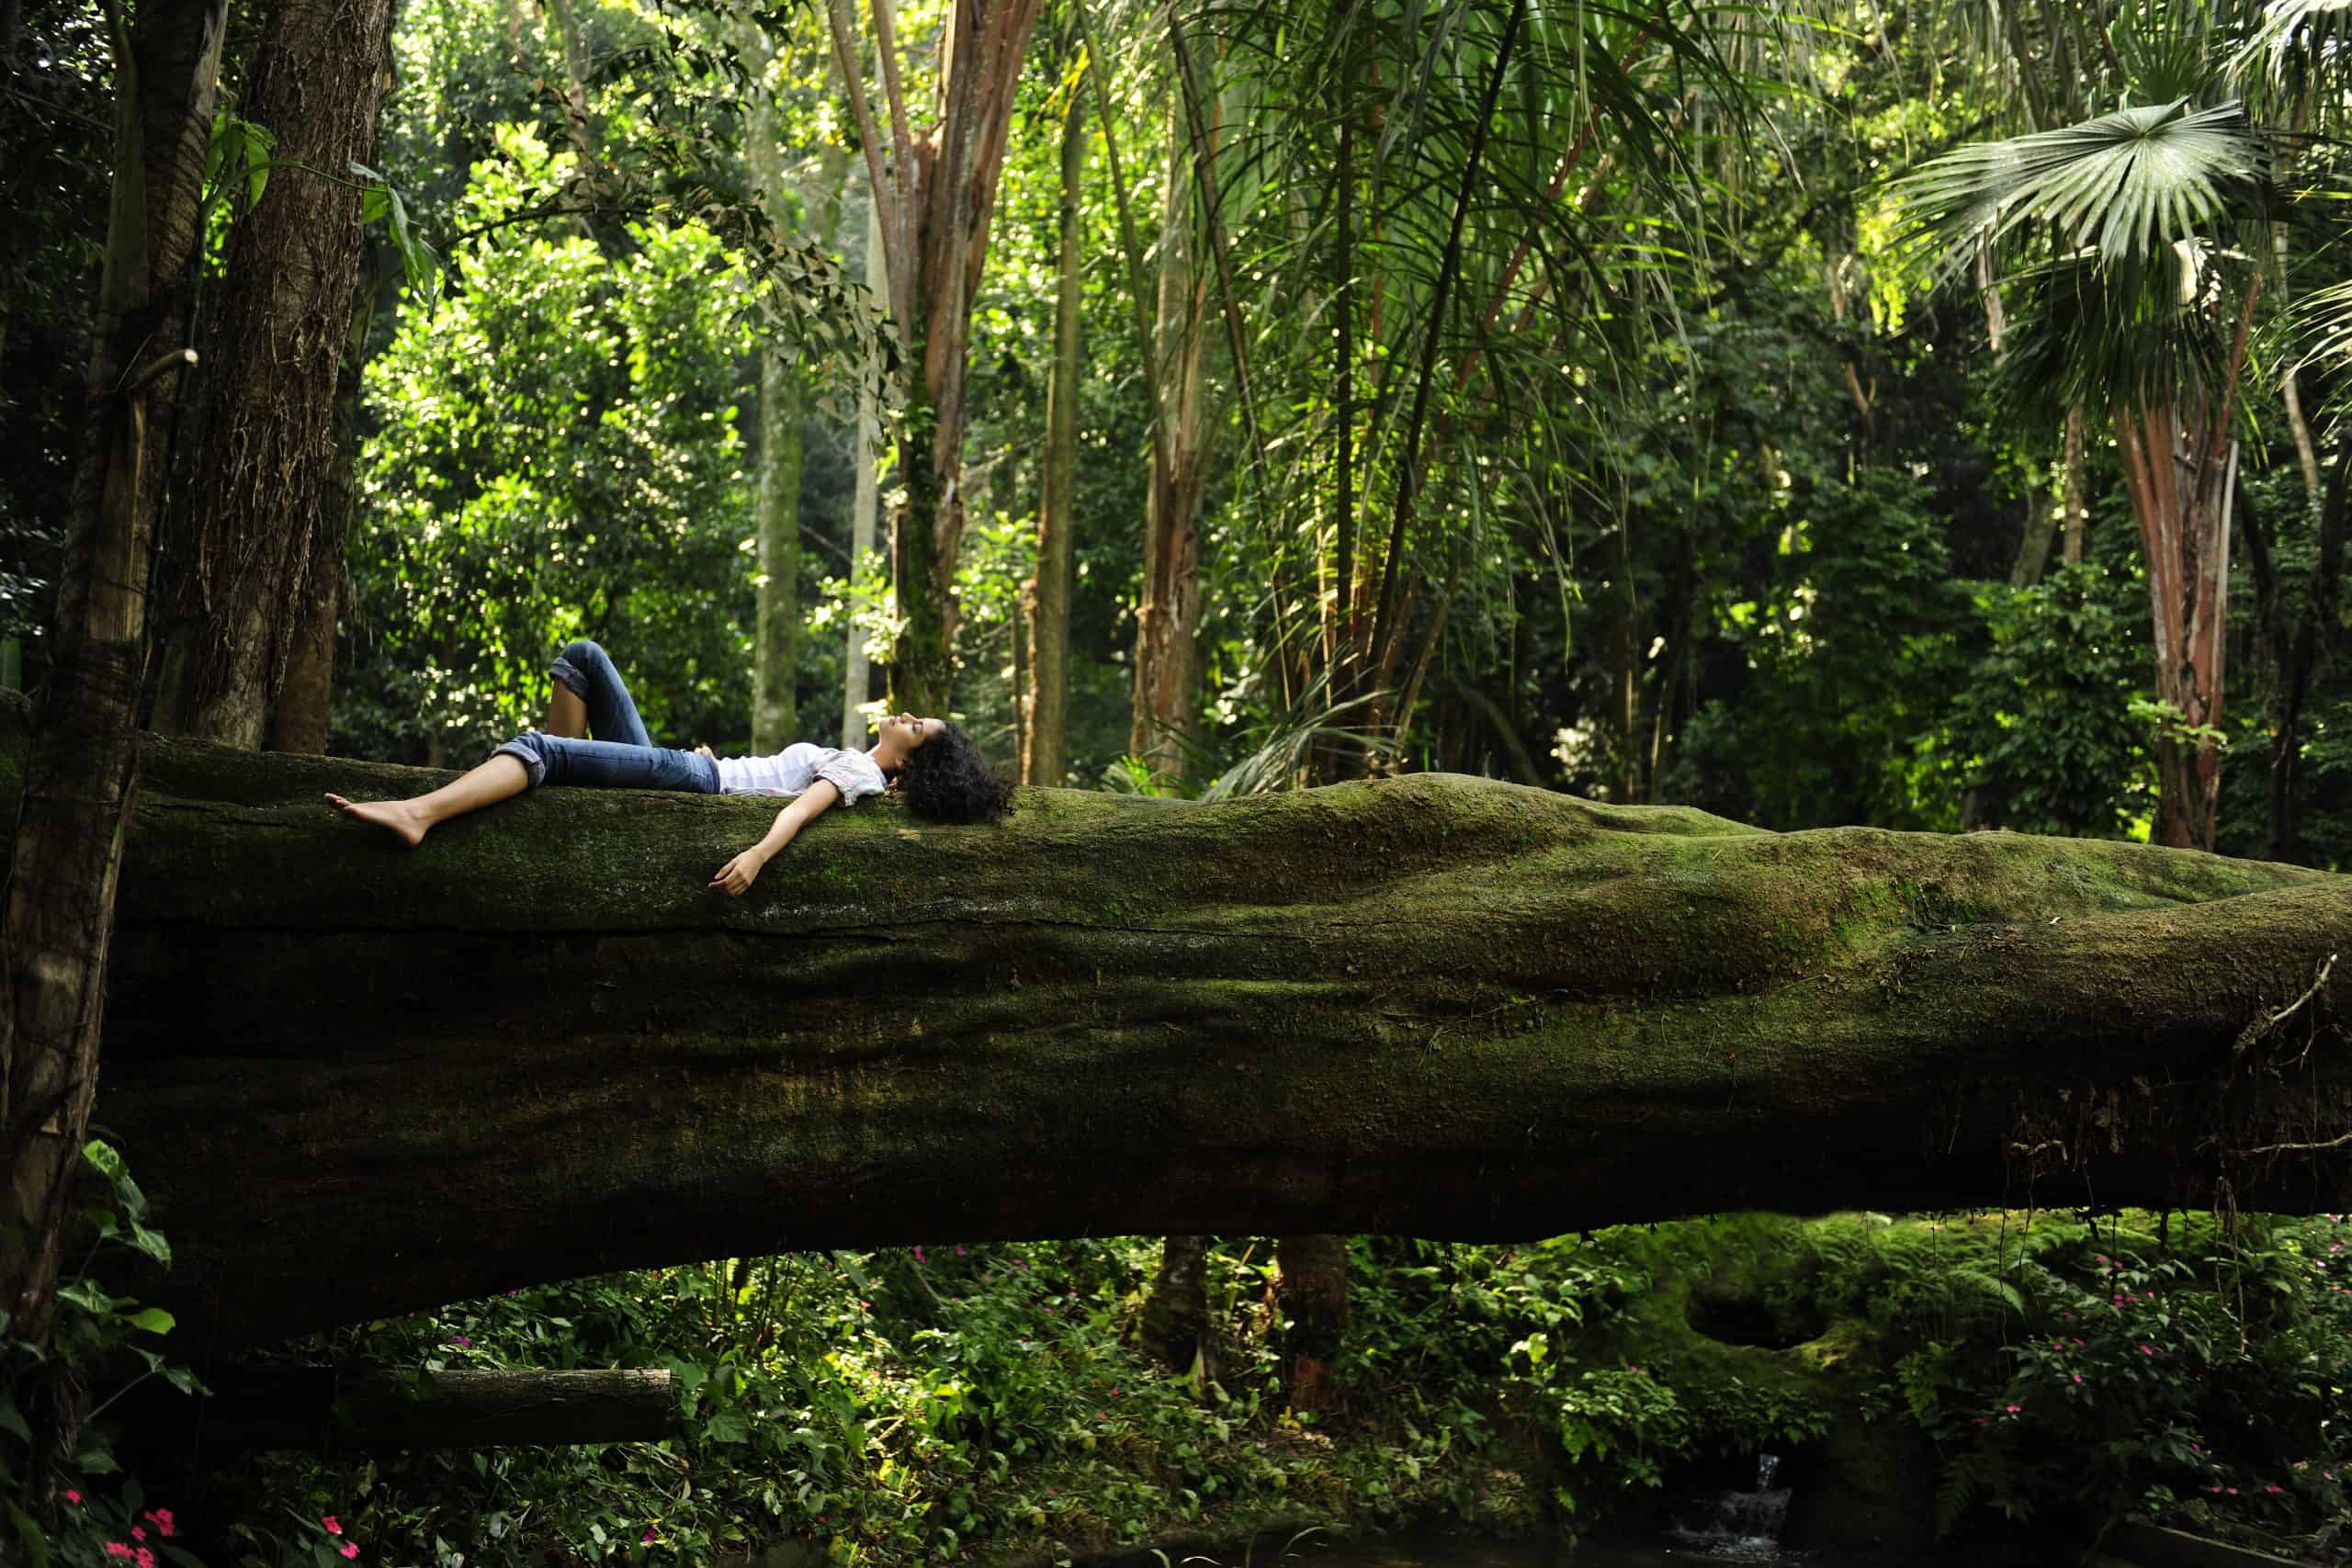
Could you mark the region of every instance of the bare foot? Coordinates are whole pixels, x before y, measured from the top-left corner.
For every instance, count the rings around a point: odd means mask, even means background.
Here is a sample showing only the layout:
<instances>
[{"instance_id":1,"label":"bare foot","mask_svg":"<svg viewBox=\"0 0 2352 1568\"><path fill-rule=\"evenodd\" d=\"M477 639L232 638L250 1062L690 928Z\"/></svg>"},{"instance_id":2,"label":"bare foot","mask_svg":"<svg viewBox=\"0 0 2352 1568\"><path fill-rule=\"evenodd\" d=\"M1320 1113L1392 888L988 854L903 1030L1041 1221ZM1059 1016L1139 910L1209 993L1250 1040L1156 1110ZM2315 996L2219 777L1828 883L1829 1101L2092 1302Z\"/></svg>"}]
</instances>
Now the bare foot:
<instances>
[{"instance_id":1,"label":"bare foot","mask_svg":"<svg viewBox=\"0 0 2352 1568\"><path fill-rule=\"evenodd\" d=\"M328 794L323 797L345 816L386 829L401 839L407 847L414 848L425 836L429 824L424 821L409 801L355 802L337 795Z\"/></svg>"}]
</instances>

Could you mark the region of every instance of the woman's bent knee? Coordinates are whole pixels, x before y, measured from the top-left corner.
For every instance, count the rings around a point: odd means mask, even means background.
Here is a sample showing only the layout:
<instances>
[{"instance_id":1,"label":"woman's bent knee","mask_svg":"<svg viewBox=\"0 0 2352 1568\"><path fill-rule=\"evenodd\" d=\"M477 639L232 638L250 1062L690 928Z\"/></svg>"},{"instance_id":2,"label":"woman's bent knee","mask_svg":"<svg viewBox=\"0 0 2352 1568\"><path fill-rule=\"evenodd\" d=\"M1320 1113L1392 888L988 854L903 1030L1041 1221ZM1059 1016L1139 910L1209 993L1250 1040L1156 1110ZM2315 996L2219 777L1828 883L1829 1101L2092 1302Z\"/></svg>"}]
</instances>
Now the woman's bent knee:
<instances>
[{"instance_id":1,"label":"woman's bent knee","mask_svg":"<svg viewBox=\"0 0 2352 1568\"><path fill-rule=\"evenodd\" d=\"M559 682L575 694L586 698L591 684L603 671L611 669L611 660L600 645L591 639L578 638L566 644L550 666L550 672Z\"/></svg>"}]
</instances>

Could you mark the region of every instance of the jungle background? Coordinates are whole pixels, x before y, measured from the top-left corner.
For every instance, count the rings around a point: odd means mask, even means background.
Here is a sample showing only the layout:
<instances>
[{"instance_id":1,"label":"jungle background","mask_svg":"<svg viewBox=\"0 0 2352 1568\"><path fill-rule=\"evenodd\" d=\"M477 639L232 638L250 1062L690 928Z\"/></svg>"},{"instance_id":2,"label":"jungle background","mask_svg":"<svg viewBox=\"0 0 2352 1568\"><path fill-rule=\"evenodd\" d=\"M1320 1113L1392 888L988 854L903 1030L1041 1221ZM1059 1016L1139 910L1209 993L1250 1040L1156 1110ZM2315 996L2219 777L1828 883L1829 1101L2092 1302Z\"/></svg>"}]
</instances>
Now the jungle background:
<instances>
[{"instance_id":1,"label":"jungle background","mask_svg":"<svg viewBox=\"0 0 2352 1568\"><path fill-rule=\"evenodd\" d=\"M1484 773L1619 804L1685 804L1781 831L1831 825L2138 838L2340 870L2352 856L2352 665L2342 658L2346 497L2338 10L2325 4L1535 7L1524 0L798 6L234 0L220 18L185 265L158 290L199 355L145 469L155 541L140 722L229 744L462 767L539 715L552 651L583 635L615 652L659 742L739 752L804 737L861 745L886 703L952 714L1024 784L1217 797L1419 769ZM686 1396L684 1435L665 1444L179 1464L98 1416L34 1471L29 1393L0 1404L16 1546L39 1559L414 1563L694 1561L761 1549L858 1564L999 1559L1328 1518L1583 1534L1731 1456L1798 1452L1863 1540L1992 1538L2152 1517L2342 1560L2352 1286L2340 1217L2018 1213L1692 1221L1501 1248L1374 1238L1153 1238L743 1259L548 1286L284 1349L347 1365L669 1366ZM0 683L33 691L62 670L59 589L119 255L108 225L128 60L184 6L7 0L0 110ZM85 1272L112 1251L167 1258L129 1171L173 1155L96 1143L85 1170L51 1348L97 1407L123 1362L183 1381L166 1320ZM975 198L940 218L911 170ZM2177 461L2204 499L2157 496Z\"/></svg>"}]
</instances>

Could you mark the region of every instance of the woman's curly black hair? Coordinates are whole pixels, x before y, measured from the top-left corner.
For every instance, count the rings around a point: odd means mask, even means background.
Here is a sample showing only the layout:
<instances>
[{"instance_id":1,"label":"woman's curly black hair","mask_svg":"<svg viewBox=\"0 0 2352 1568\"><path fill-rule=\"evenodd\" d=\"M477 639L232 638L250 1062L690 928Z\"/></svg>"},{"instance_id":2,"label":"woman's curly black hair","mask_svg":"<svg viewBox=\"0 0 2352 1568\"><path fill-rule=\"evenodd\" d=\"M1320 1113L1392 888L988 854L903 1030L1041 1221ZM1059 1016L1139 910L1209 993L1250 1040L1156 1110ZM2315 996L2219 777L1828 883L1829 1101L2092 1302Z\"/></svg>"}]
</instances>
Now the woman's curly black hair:
<instances>
[{"instance_id":1,"label":"woman's curly black hair","mask_svg":"<svg viewBox=\"0 0 2352 1568\"><path fill-rule=\"evenodd\" d=\"M1012 787L991 770L975 745L959 728L951 723L907 756L896 773L895 791L914 813L930 819L957 823L991 821L1005 813Z\"/></svg>"}]
</instances>

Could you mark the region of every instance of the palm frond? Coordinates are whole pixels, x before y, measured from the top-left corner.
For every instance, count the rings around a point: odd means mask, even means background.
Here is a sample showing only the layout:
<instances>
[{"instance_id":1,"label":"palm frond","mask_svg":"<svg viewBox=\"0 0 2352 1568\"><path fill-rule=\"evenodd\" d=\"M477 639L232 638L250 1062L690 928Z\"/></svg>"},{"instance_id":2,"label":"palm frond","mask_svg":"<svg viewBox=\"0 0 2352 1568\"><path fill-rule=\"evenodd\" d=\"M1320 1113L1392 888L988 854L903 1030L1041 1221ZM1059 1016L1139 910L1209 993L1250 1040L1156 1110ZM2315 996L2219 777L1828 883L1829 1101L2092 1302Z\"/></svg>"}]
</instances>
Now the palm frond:
<instances>
[{"instance_id":1,"label":"palm frond","mask_svg":"<svg viewBox=\"0 0 2352 1568\"><path fill-rule=\"evenodd\" d=\"M1954 150L1930 162L1898 186L1910 235L1946 276L1973 261L1979 244L2016 239L2030 224L2042 230L2056 254L2093 251L2103 265L2137 271L2160 265L2163 252L2266 210L2272 196L2272 141L2235 100L2202 109L2177 98L2167 103L2128 108L2072 126Z\"/></svg>"},{"instance_id":2,"label":"palm frond","mask_svg":"<svg viewBox=\"0 0 2352 1568\"><path fill-rule=\"evenodd\" d=\"M2228 75L2236 80L2256 73L2299 97L2308 88L2333 89L2314 93L2313 101L2323 108L2333 101L2352 71L2352 0L2271 0L2261 8L2260 21L2228 62Z\"/></svg>"}]
</instances>

